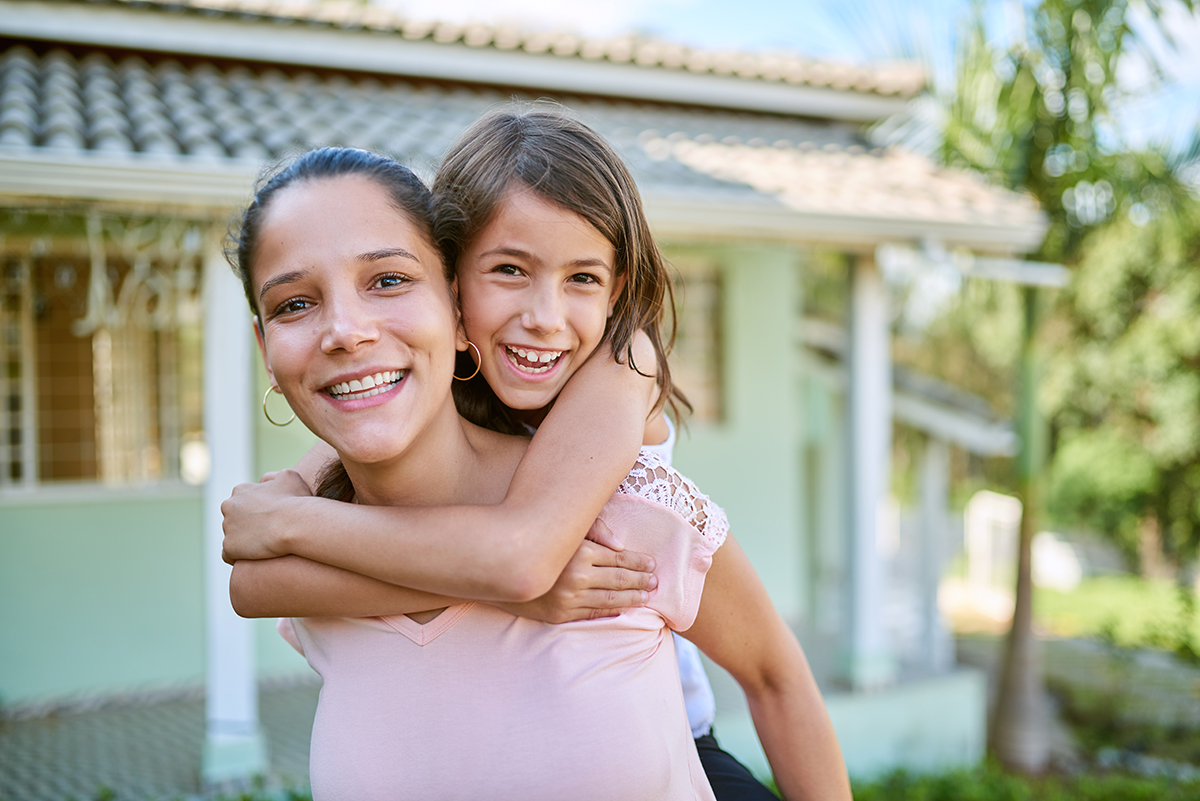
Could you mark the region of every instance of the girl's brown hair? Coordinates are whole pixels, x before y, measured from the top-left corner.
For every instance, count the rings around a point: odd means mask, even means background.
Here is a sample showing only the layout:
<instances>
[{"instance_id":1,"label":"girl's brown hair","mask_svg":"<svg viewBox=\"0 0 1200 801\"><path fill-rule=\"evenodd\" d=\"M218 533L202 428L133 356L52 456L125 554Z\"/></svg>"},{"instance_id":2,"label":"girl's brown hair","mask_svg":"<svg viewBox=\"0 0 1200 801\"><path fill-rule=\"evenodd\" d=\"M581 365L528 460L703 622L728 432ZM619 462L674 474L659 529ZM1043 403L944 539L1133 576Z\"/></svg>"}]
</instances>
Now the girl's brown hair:
<instances>
[{"instance_id":1,"label":"girl's brown hair","mask_svg":"<svg viewBox=\"0 0 1200 801\"><path fill-rule=\"evenodd\" d=\"M516 185L530 189L549 202L579 215L606 237L616 250L616 274L626 276L626 283L606 326L605 337L615 357L641 373L633 358L632 339L642 329L653 343L657 363L655 375L660 389L659 401L668 401L677 417L681 407L691 409L684 395L672 384L667 357L674 342L674 332L664 335L664 313L668 308L674 321L674 294L665 259L651 236L635 182L623 161L602 137L559 105L543 101L527 106L508 105L488 111L459 136L446 155L433 184L435 241L450 266L455 266L461 254L494 217L508 192ZM478 414L494 419L498 402L479 375L471 381L482 404Z\"/></svg>"}]
</instances>

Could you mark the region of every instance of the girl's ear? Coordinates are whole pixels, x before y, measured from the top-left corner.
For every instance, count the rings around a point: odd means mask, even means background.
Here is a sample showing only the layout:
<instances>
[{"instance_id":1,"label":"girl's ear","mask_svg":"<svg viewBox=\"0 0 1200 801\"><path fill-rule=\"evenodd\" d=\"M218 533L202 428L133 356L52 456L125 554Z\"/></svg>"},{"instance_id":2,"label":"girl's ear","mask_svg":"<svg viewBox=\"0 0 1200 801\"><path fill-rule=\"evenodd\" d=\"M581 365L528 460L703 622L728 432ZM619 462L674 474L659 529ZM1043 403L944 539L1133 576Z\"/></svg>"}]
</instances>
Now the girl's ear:
<instances>
[{"instance_id":1,"label":"girl's ear","mask_svg":"<svg viewBox=\"0 0 1200 801\"><path fill-rule=\"evenodd\" d=\"M627 273L623 272L614 279L612 285L612 289L608 303L607 316L611 318L616 304L625 288L627 281Z\"/></svg>"},{"instance_id":2,"label":"girl's ear","mask_svg":"<svg viewBox=\"0 0 1200 801\"><path fill-rule=\"evenodd\" d=\"M254 331L261 357L272 387L278 387L273 375L267 356L263 330L261 322L257 315L252 318Z\"/></svg>"}]
</instances>

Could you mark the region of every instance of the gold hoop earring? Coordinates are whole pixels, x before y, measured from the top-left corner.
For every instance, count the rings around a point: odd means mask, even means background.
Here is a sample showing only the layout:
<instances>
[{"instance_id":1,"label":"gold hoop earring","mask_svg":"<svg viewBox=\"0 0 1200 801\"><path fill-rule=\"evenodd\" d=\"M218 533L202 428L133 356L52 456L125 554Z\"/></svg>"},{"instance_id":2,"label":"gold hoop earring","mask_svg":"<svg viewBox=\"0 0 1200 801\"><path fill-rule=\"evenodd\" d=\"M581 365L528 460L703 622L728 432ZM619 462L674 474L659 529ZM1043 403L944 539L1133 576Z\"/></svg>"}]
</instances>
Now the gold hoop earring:
<instances>
[{"instance_id":1,"label":"gold hoop earring","mask_svg":"<svg viewBox=\"0 0 1200 801\"><path fill-rule=\"evenodd\" d=\"M477 346L469 340L464 340L469 346L475 350L476 356L476 369L469 377L461 378L456 375L453 376L455 380L466 381L470 380L478 374L481 368L481 355Z\"/></svg>"},{"instance_id":2,"label":"gold hoop earring","mask_svg":"<svg viewBox=\"0 0 1200 801\"><path fill-rule=\"evenodd\" d=\"M273 425L280 427L284 427L290 424L296 417L294 410L292 415L286 422L282 423L277 422L271 418L267 406L267 400L272 391L277 388L269 385L263 398L262 407L267 420Z\"/></svg>"}]
</instances>

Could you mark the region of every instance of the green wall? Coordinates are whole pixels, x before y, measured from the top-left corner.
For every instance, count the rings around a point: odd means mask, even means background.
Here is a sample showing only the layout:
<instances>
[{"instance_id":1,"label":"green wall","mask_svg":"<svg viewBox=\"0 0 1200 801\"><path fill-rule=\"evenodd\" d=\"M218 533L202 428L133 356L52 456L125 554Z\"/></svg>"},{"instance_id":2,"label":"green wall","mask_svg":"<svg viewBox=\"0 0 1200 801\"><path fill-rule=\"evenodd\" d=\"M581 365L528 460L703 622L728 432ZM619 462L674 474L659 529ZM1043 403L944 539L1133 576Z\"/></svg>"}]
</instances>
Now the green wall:
<instances>
[{"instance_id":1,"label":"green wall","mask_svg":"<svg viewBox=\"0 0 1200 801\"><path fill-rule=\"evenodd\" d=\"M798 388L794 333L801 292L799 253L786 247L762 246L712 249L703 254L720 264L722 296L721 304L723 413L721 422L713 425L694 424L681 433L676 449L676 465L728 512L732 531L752 561L782 615L794 622L804 617L807 569L800 539L802 474L801 441L802 398Z\"/></svg>"},{"instance_id":2,"label":"green wall","mask_svg":"<svg viewBox=\"0 0 1200 801\"><path fill-rule=\"evenodd\" d=\"M201 492L198 487L138 492L85 487L73 492L58 487L27 499L5 498L0 504L0 698L5 704L34 702L69 695L119 691L199 682L203 673L203 637L201 547Z\"/></svg>"}]
</instances>

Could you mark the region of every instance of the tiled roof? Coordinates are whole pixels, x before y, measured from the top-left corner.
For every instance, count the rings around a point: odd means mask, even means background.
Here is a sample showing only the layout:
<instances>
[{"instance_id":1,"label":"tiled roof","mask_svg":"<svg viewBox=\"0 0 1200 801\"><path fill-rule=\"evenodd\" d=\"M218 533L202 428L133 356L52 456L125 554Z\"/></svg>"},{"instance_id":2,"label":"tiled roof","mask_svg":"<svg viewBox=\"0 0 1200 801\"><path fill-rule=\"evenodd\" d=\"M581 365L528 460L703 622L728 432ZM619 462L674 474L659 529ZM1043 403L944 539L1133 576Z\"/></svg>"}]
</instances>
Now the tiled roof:
<instances>
[{"instance_id":1,"label":"tiled roof","mask_svg":"<svg viewBox=\"0 0 1200 801\"><path fill-rule=\"evenodd\" d=\"M395 34L409 40L557 56L563 58L631 64L639 67L738 77L748 80L837 89L890 96L912 97L925 86L925 73L917 62L896 62L876 67L806 59L791 53L756 53L706 50L633 34L602 38L588 38L566 32L530 31L492 25L447 23L407 17L380 4L350 0L175 0L166 3L153 0L90 0L89 4L130 5L144 11L157 8L170 13L183 12L256 19Z\"/></svg>"},{"instance_id":2,"label":"tiled roof","mask_svg":"<svg viewBox=\"0 0 1200 801\"><path fill-rule=\"evenodd\" d=\"M454 137L485 109L510 97L497 91L410 82L241 67L219 68L203 61L189 66L167 58L153 63L135 55L115 61L99 51L79 57L55 48L41 55L22 45L0 52L0 157L131 164L136 167L259 164L288 152L325 144L349 145L390 153L428 175ZM712 199L719 204L769 204L811 216L995 226L1039 226L1039 213L1031 200L987 185L974 175L936 168L920 156L866 149L853 126L784 116L570 97L561 100L612 141L630 165L645 195Z\"/></svg>"}]
</instances>

